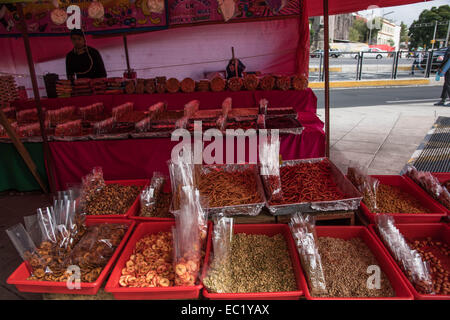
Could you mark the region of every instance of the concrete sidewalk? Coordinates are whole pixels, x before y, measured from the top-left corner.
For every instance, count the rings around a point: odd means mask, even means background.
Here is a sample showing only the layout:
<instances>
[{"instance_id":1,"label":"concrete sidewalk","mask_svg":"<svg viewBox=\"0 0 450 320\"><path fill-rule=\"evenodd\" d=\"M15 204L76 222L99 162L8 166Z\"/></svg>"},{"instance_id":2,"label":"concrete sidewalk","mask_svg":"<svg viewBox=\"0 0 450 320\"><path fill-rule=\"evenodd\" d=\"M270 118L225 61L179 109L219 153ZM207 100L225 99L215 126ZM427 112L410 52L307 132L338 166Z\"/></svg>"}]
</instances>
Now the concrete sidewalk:
<instances>
[{"instance_id":1,"label":"concrete sidewalk","mask_svg":"<svg viewBox=\"0 0 450 320\"><path fill-rule=\"evenodd\" d=\"M398 174L422 141L434 123L438 116L450 116L450 107L436 107L431 103L419 103L417 104L406 104L384 105L365 107L338 108L330 110L330 121L331 143L330 157L345 174L350 161L369 168L369 174ZM324 122L324 109L318 109L318 115Z\"/></svg>"}]
</instances>

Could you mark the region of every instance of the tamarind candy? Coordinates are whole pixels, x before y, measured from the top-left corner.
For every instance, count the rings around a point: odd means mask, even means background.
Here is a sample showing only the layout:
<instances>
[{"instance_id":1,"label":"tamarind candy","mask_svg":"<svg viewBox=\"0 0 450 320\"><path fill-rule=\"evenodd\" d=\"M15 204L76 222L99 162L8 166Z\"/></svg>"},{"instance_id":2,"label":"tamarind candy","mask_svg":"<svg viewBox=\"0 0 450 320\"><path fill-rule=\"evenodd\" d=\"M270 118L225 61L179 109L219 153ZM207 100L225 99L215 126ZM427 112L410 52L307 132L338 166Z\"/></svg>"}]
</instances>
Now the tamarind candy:
<instances>
[{"instance_id":1,"label":"tamarind candy","mask_svg":"<svg viewBox=\"0 0 450 320\"><path fill-rule=\"evenodd\" d=\"M134 81L127 81L126 85L125 86L125 91L127 94L131 94L135 93L135 85Z\"/></svg>"},{"instance_id":2,"label":"tamarind candy","mask_svg":"<svg viewBox=\"0 0 450 320\"><path fill-rule=\"evenodd\" d=\"M190 93L195 91L195 82L193 79L189 78L184 78L186 79L183 79L180 85L181 89L181 91L186 93Z\"/></svg>"},{"instance_id":3,"label":"tamarind candy","mask_svg":"<svg viewBox=\"0 0 450 320\"><path fill-rule=\"evenodd\" d=\"M278 76L276 80L276 85L277 89L284 91L286 91L290 89L291 85L291 80L289 76Z\"/></svg>"},{"instance_id":4,"label":"tamarind candy","mask_svg":"<svg viewBox=\"0 0 450 320\"><path fill-rule=\"evenodd\" d=\"M308 80L305 75L295 75L291 77L292 89L300 91L306 89L308 86Z\"/></svg>"},{"instance_id":5,"label":"tamarind candy","mask_svg":"<svg viewBox=\"0 0 450 320\"><path fill-rule=\"evenodd\" d=\"M137 82L135 91L137 94L141 94L145 93L145 80L143 79L138 79Z\"/></svg>"},{"instance_id":6,"label":"tamarind candy","mask_svg":"<svg viewBox=\"0 0 450 320\"><path fill-rule=\"evenodd\" d=\"M175 78L169 78L166 83L166 87L167 91L171 93L175 93L179 91L180 87L180 82Z\"/></svg>"},{"instance_id":7,"label":"tamarind candy","mask_svg":"<svg viewBox=\"0 0 450 320\"><path fill-rule=\"evenodd\" d=\"M258 86L259 82L258 77L254 74L246 74L244 78L244 85L247 90L252 91L256 90Z\"/></svg>"},{"instance_id":8,"label":"tamarind candy","mask_svg":"<svg viewBox=\"0 0 450 320\"><path fill-rule=\"evenodd\" d=\"M228 88L232 91L239 91L241 90L243 86L243 82L242 78L237 77L233 77L228 80Z\"/></svg>"},{"instance_id":9,"label":"tamarind candy","mask_svg":"<svg viewBox=\"0 0 450 320\"><path fill-rule=\"evenodd\" d=\"M156 90L156 88L155 79L149 79L145 80L145 92L149 94L153 94Z\"/></svg>"},{"instance_id":10,"label":"tamarind candy","mask_svg":"<svg viewBox=\"0 0 450 320\"><path fill-rule=\"evenodd\" d=\"M200 81L196 83L196 87L197 91L204 92L210 91L210 81L208 80L200 80Z\"/></svg>"},{"instance_id":11,"label":"tamarind candy","mask_svg":"<svg viewBox=\"0 0 450 320\"><path fill-rule=\"evenodd\" d=\"M260 86L261 90L268 91L273 90L273 89L275 85L275 79L274 77L270 75L265 75L260 81Z\"/></svg>"},{"instance_id":12,"label":"tamarind candy","mask_svg":"<svg viewBox=\"0 0 450 320\"><path fill-rule=\"evenodd\" d=\"M211 81L211 90L215 92L220 92L225 90L226 84L226 80L220 77L214 77Z\"/></svg>"}]
</instances>

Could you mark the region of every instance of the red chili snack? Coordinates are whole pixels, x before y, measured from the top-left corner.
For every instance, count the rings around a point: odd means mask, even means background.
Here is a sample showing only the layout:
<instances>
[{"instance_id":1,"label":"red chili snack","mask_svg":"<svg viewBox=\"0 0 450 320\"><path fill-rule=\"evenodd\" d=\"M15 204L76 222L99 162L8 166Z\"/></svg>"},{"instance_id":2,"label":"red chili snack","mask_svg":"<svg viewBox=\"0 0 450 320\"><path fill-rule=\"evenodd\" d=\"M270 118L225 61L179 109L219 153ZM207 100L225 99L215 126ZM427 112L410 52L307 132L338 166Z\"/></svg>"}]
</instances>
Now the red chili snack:
<instances>
[{"instance_id":1,"label":"red chili snack","mask_svg":"<svg viewBox=\"0 0 450 320\"><path fill-rule=\"evenodd\" d=\"M326 162L322 161L321 162L309 163L306 162L293 165L287 165L280 167L280 175L283 195L281 199L275 199L271 201L271 204L284 204L308 202L327 201L340 200L344 198L343 194L338 188L331 175L331 168Z\"/></svg>"}]
</instances>

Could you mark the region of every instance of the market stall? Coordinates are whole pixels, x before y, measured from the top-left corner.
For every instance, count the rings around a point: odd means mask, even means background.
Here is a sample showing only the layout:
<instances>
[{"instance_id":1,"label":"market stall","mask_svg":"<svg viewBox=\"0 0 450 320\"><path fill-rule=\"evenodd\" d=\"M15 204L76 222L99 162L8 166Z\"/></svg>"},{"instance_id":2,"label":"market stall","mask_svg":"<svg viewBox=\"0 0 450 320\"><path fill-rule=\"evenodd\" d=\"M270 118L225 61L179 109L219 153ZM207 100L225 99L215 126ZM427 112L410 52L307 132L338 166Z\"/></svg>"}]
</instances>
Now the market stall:
<instances>
[{"instance_id":1,"label":"market stall","mask_svg":"<svg viewBox=\"0 0 450 320\"><path fill-rule=\"evenodd\" d=\"M103 285L117 299L276 299L385 299L389 300L450 299L449 227L436 222L448 220L448 177L436 177L410 169L408 177L369 176L361 168L351 168L345 175L323 152L329 153L329 128L325 142L321 123L316 114L316 99L310 88L291 88L291 77L279 76L281 80L278 90L240 90L242 80L236 77L227 82L228 91L212 92L125 94L103 95L38 100L38 109L28 102L18 102L13 106L16 120L33 119L34 123L17 126L17 134L31 140L40 141L35 132L41 131L45 147L48 138L49 155L53 162L48 168L56 177L56 194L52 205L37 209L36 215L26 216L23 223L8 228L7 233L24 262L9 276L7 283L24 292L96 295ZM259 143L258 164L248 162L223 164L193 163L193 155L186 151L169 156L174 143L168 139L175 128L183 128L192 133L195 119L204 120L204 126L222 131L227 128L279 129L281 136L271 135ZM372 226L316 226L314 216L340 211L353 212L359 210L362 224L366 216ZM289 223L239 224L239 218L256 219L264 214L270 215L276 223L280 215ZM172 78L154 83L170 91L180 81ZM127 81L124 91L134 91L138 83ZM329 120L329 94L326 84L326 119ZM87 81L75 82L85 94ZM377 281L368 281L368 271L377 274ZM69 282L73 274L78 275L78 282ZM324 0L325 17L328 12L328 2Z\"/></svg>"}]
</instances>

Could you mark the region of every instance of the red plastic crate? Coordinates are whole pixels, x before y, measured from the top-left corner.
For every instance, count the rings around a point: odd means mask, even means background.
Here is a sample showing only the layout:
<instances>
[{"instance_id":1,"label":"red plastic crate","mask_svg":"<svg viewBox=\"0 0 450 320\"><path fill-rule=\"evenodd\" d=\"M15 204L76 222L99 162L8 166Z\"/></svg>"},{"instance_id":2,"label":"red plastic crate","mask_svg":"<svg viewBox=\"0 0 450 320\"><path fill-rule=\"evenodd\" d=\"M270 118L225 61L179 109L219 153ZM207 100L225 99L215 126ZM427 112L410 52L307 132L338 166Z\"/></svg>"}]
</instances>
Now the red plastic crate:
<instances>
[{"instance_id":1,"label":"red plastic crate","mask_svg":"<svg viewBox=\"0 0 450 320\"><path fill-rule=\"evenodd\" d=\"M85 223L91 225L110 223L125 224L129 226L129 227L122 240L109 261L100 274L96 281L92 283L81 283L81 287L79 290L75 289L72 290L67 288L66 282L44 281L26 280L31 275L24 261L7 279L7 284L15 285L18 290L22 292L47 293L72 294L95 295L98 291L109 273L114 263L125 245L135 226L136 222L126 219L91 219Z\"/></svg>"},{"instance_id":2,"label":"red plastic crate","mask_svg":"<svg viewBox=\"0 0 450 320\"><path fill-rule=\"evenodd\" d=\"M172 227L175 226L175 221L169 222L144 222L139 224L129 241L113 270L105 287L105 291L112 293L116 299L128 300L161 299L197 299L203 286L201 284L194 286L180 286L164 287L142 288L132 288L122 287L119 285L119 281L122 270L133 251L137 242L146 235L155 233L172 231ZM210 234L208 233L207 243L210 243Z\"/></svg>"},{"instance_id":3,"label":"red plastic crate","mask_svg":"<svg viewBox=\"0 0 450 320\"><path fill-rule=\"evenodd\" d=\"M396 226L405 238L410 241L430 237L434 240L439 240L448 244L450 244L450 228L448 224L440 223L432 223L430 224L396 224ZM394 258L390 253L390 251L384 244L382 240L378 235L377 229L373 223L369 227L370 231L376 236L377 240L383 247L389 258L399 271L404 281L417 300L450 300L450 295L432 295L422 294L417 291L398 265Z\"/></svg>"},{"instance_id":4,"label":"red plastic crate","mask_svg":"<svg viewBox=\"0 0 450 320\"><path fill-rule=\"evenodd\" d=\"M305 291L305 295L308 300L413 300L413 296L407 286L398 269L391 260L383 247L379 242L367 228L362 226L316 226L316 232L318 237L329 237L340 238L346 240L354 238L361 238L369 248L376 259L381 269L385 274L390 282L396 294L396 297L387 297L383 298L379 297L366 297L362 298L354 297L311 297L305 277L302 277L303 285Z\"/></svg>"},{"instance_id":5,"label":"red plastic crate","mask_svg":"<svg viewBox=\"0 0 450 320\"><path fill-rule=\"evenodd\" d=\"M86 220L95 219L126 219L131 216L135 215L138 209L140 201L140 192L139 194L131 206L126 213L119 215L86 215ZM106 184L119 184L127 186L134 185L144 187L149 184L150 181L147 179L138 179L136 180L115 180L105 181Z\"/></svg>"},{"instance_id":6,"label":"red plastic crate","mask_svg":"<svg viewBox=\"0 0 450 320\"><path fill-rule=\"evenodd\" d=\"M431 213L416 214L402 213L385 213L394 217L396 222L403 223L421 223L438 222L447 215L447 214L443 207L438 203L419 187L413 184L402 176L396 175L371 175L371 177L378 179L382 184L399 187L404 191L408 193L420 201L420 203L431 210ZM371 212L365 204L362 201L360 207L363 213L370 221L370 223L374 223L374 218L376 214Z\"/></svg>"},{"instance_id":7,"label":"red plastic crate","mask_svg":"<svg viewBox=\"0 0 450 320\"><path fill-rule=\"evenodd\" d=\"M450 180L450 172L431 172L432 175L436 177L441 184L449 180Z\"/></svg>"},{"instance_id":8,"label":"red plastic crate","mask_svg":"<svg viewBox=\"0 0 450 320\"><path fill-rule=\"evenodd\" d=\"M272 292L250 293L211 293L205 288L203 288L203 297L213 300L250 300L298 300L303 294L303 284L302 286L303 273L300 262L296 246L291 234L289 227L285 224L234 224L234 234L238 233L255 234L263 234L269 236L273 236L281 233L285 238L291 259L296 279L298 290L289 292ZM212 246L210 242L206 254L204 267L202 274L202 278L206 276L209 264L209 259L211 255Z\"/></svg>"}]
</instances>

